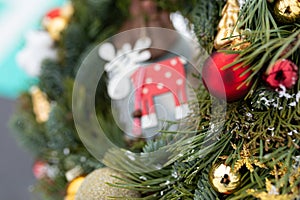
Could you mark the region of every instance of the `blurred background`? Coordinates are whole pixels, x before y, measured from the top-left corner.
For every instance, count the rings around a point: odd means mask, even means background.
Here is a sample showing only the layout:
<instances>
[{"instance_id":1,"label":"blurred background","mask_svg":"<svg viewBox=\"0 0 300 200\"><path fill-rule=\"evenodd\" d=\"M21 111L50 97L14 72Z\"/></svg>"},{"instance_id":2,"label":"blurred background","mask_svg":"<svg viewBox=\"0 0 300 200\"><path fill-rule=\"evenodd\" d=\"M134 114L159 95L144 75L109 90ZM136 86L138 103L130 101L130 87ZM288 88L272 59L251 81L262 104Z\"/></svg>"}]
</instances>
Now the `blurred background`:
<instances>
[{"instance_id":1,"label":"blurred background","mask_svg":"<svg viewBox=\"0 0 300 200\"><path fill-rule=\"evenodd\" d=\"M30 154L23 150L17 143L15 139L9 129L8 126L9 119L14 109L15 100L4 98L1 97L0 100L0 178L0 200L27 200L32 199L33 196L30 193L30 186L34 183L34 179L31 168L32 168L33 159L31 158Z\"/></svg>"},{"instance_id":2,"label":"blurred background","mask_svg":"<svg viewBox=\"0 0 300 200\"><path fill-rule=\"evenodd\" d=\"M16 99L21 92L27 90L38 81L23 70L18 64L16 60L17 55L24 45L26 36L31 30L37 30L41 28L41 20L47 11L61 5L66 1L60 0L9 0L0 0L0 200L27 200L36 199L30 192L30 188L35 182L32 172L32 166L34 161L30 154L19 145L9 127L9 121L12 114L14 112Z\"/></svg>"}]
</instances>

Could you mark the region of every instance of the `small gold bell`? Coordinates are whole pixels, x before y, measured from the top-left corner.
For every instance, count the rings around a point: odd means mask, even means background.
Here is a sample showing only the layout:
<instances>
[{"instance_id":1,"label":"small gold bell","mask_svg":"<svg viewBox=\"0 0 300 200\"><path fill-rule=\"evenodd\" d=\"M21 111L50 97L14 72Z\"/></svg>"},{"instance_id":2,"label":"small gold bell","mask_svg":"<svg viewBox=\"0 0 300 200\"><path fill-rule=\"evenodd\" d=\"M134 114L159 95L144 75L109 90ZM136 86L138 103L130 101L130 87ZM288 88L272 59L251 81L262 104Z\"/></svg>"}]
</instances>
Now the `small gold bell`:
<instances>
[{"instance_id":1,"label":"small gold bell","mask_svg":"<svg viewBox=\"0 0 300 200\"><path fill-rule=\"evenodd\" d=\"M277 20L278 21L282 23L293 23L300 19L300 1L298 0L278 0L275 2L274 9L274 13Z\"/></svg>"},{"instance_id":2,"label":"small gold bell","mask_svg":"<svg viewBox=\"0 0 300 200\"><path fill-rule=\"evenodd\" d=\"M216 163L218 164L214 164L211 169L209 175L209 180L213 188L218 192L224 194L230 194L234 192L239 186L241 182L240 178L240 174L236 173L234 173L231 167L221 163Z\"/></svg>"}]
</instances>

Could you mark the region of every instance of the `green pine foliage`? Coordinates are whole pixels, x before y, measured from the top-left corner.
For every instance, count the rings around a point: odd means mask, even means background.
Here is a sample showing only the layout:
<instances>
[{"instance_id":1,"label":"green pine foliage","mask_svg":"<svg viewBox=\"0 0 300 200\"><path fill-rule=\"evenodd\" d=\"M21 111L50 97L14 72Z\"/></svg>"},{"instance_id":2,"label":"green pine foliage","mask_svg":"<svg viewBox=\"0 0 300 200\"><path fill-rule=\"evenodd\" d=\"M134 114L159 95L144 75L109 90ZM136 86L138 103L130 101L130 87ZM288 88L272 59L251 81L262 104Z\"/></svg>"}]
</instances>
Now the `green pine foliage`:
<instances>
[{"instance_id":1,"label":"green pine foliage","mask_svg":"<svg viewBox=\"0 0 300 200\"><path fill-rule=\"evenodd\" d=\"M295 87L285 92L269 88L262 80L262 76L268 67L280 58L291 59L299 68L300 64L300 33L299 24L295 23L286 25L276 21L273 11L274 4L264 0L248 0L240 13L238 27L243 30L242 35L251 45L239 52L239 59L227 67L242 62L246 65L250 65L251 76L243 84L254 80L253 87L245 99L232 103L227 103L210 96L202 84L194 89L197 97L190 102L191 113L185 120L185 129L178 131L168 131L168 127L162 131L159 137L147 142L142 149L143 154L159 150L170 150L165 146L172 145L169 161L161 170L144 173L127 173L124 182L113 185L139 191L142 195L142 199L157 199L166 200L179 199L190 200L228 199L232 200L245 199L256 199L252 193L267 192L266 177L278 190L279 194L288 195L299 192L300 176L297 170L300 164L299 157L300 105L299 100L300 80L296 83ZM19 141L33 153L38 160L42 160L59 169L59 173L49 182L48 178L40 180L36 187L36 191L44 191L45 199L63 199L67 183L65 173L77 166L81 166L84 175L104 165L98 161L85 149L75 129L72 113L72 90L76 73L85 56L96 45L116 32L124 20L129 17L128 8L130 1L95 0L72 0L75 12L68 26L62 34L61 40L56 44L59 48L59 61L46 60L43 65L39 86L46 94L52 105L49 120L45 123L37 123L32 108L31 97L28 92L20 97L19 106L11 122L13 128ZM217 25L221 17L221 11L226 1L222 0L194 0L190 1L172 0L157 0L159 7L171 11L180 11L189 21L198 39L200 45L209 53L214 52L213 43L217 30ZM98 121L111 133L108 137L117 144L125 147L121 130L115 126L110 108L110 100L106 91L105 76L99 82L95 99ZM223 162L241 175L241 185L231 194L221 194L215 191L210 182L210 174L213 164ZM125 169L137 167L139 163L131 162L132 166L128 166L128 159L122 158L116 152L110 152L113 156L105 164L110 166L116 165ZM221 50L231 54L231 50Z\"/></svg>"},{"instance_id":2,"label":"green pine foliage","mask_svg":"<svg viewBox=\"0 0 300 200\"><path fill-rule=\"evenodd\" d=\"M252 44L247 48L240 51L239 59L228 67L240 62L251 65L250 70L252 74L247 81L255 80L255 84L245 100L227 104L226 116L223 122L214 122L215 127L221 124L219 133L211 133L209 121L217 113L211 113L211 100L203 88L196 89L199 110L195 109L188 118L191 124L200 121L197 134L189 134L189 130L179 132L184 139L178 141L175 145L176 150L163 170L168 170L168 175L157 177L150 173L142 174L131 174L131 183L124 186L144 192L144 199L196 199L256 199L249 189L254 189L257 193L267 191L266 178L270 179L280 194L285 195L292 194L300 181L299 174L294 184L288 179L295 174L299 165L299 122L300 111L298 100L299 80L293 89L282 92L270 88L261 81L262 75L267 68L280 58L289 58L299 67L299 24L284 25L276 21L273 16L272 9L273 4L259 0L247 1L240 14L238 27L244 30L243 37ZM209 181L209 173L213 164L218 162L222 162L231 167L236 168L241 175L241 186L232 194L225 195L216 192ZM204 26L209 20L218 15L223 2L215 2L214 7L217 12L206 13L211 3L203 2L195 6L193 19L200 23L195 24L195 30L201 45L205 47L209 52L213 51L212 43L216 32L216 25ZM151 150L153 150L153 144L164 143L160 140L166 141L163 136L156 143L150 142ZM154 178L143 181L137 178L146 176ZM147 183L150 187L144 188L138 187ZM171 179L175 173L178 180ZM162 184L168 182L168 187ZM165 130L163 134L170 134ZM147 153L147 146L143 151ZM159 174L159 170L152 173ZM203 30L207 35L201 34ZM119 166L123 166L121 160ZM299 194L295 193L294 198Z\"/></svg>"},{"instance_id":3,"label":"green pine foliage","mask_svg":"<svg viewBox=\"0 0 300 200\"><path fill-rule=\"evenodd\" d=\"M28 94L24 94L19 97L19 103L16 109L17 114L13 115L13 116L10 120L10 125L14 131L14 134L18 140L19 143L27 148L36 156L42 155L46 148L45 145L47 142L48 138L46 138L44 134L45 130L44 126L43 124L39 124L37 123L34 115L32 109L31 96Z\"/></svg>"},{"instance_id":4,"label":"green pine foliage","mask_svg":"<svg viewBox=\"0 0 300 200\"><path fill-rule=\"evenodd\" d=\"M213 1L201 1L197 2L194 9L192 11L192 18L191 23L192 23L194 27L194 31L199 41L200 46L204 48L210 54L213 50L213 46L214 38L217 33L217 28L220 17L220 14L225 3L225 1L221 0L215 0Z\"/></svg>"},{"instance_id":5,"label":"green pine foliage","mask_svg":"<svg viewBox=\"0 0 300 200\"><path fill-rule=\"evenodd\" d=\"M203 172L200 176L199 174L199 180L197 184L197 189L195 190L194 199L195 200L212 199L214 199L219 200L218 193L208 184L209 180L209 170L211 166L210 164L206 169L207 170L203 170Z\"/></svg>"},{"instance_id":6,"label":"green pine foliage","mask_svg":"<svg viewBox=\"0 0 300 200\"><path fill-rule=\"evenodd\" d=\"M73 120L72 111L72 90L76 73L85 55L98 43L115 33L120 25L128 15L129 0L120 1L102 0L98 1L90 0L73 0L72 3L76 11L72 17L67 27L63 32L61 38L56 45L58 47L59 57L57 61L49 60L45 60L42 65L42 69L38 85L41 90L46 94L51 105L51 111L48 122L42 123L38 123L35 118L31 101L31 97L29 93L25 93L20 97L19 104L15 114L12 118L10 123L19 142L31 152L37 160L41 160L58 169L59 173L50 178L46 177L38 181L34 189L34 193L42 193L42 199L56 200L63 199L68 182L66 179L66 173L77 166L82 168L82 175L86 175L96 169L104 166L88 152L82 143L76 131ZM118 128L113 125L108 125L112 122L112 117L109 113L109 102L107 98L106 91L103 87L103 80L101 81L96 97L98 116L99 120L104 120L103 116L107 116L106 123L113 134L109 136L112 141L121 146L125 144L120 139L122 134Z\"/></svg>"},{"instance_id":7,"label":"green pine foliage","mask_svg":"<svg viewBox=\"0 0 300 200\"><path fill-rule=\"evenodd\" d=\"M40 77L39 88L40 86L41 90L45 92L50 100L59 100L64 91L63 90L63 78L61 66L56 61L46 60L45 62L44 60L42 67L42 71Z\"/></svg>"}]
</instances>

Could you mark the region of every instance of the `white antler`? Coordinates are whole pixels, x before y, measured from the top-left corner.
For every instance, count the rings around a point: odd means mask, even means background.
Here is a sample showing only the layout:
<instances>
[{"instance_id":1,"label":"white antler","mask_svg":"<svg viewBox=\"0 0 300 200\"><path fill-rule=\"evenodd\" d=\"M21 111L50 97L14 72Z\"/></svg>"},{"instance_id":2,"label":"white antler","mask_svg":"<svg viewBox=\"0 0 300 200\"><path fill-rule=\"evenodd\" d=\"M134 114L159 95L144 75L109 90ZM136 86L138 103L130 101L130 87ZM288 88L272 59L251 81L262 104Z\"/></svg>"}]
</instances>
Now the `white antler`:
<instances>
[{"instance_id":1,"label":"white antler","mask_svg":"<svg viewBox=\"0 0 300 200\"><path fill-rule=\"evenodd\" d=\"M100 46L99 51L99 56L103 59L107 61L110 61L114 59L116 55L114 47L111 43L104 43L104 44Z\"/></svg>"},{"instance_id":2,"label":"white antler","mask_svg":"<svg viewBox=\"0 0 300 200\"><path fill-rule=\"evenodd\" d=\"M105 65L105 71L110 72L119 67L122 65L123 67L121 68L127 68L123 66L125 66L132 65L128 67L130 67L134 64L148 60L151 56L150 52L148 50L144 50L151 46L151 39L147 37L143 37L143 38L138 39L135 44L133 50L129 43L125 43L116 53L114 46L110 43L105 43L100 46L98 52L100 57L105 60L110 62Z\"/></svg>"},{"instance_id":3,"label":"white antler","mask_svg":"<svg viewBox=\"0 0 300 200\"><path fill-rule=\"evenodd\" d=\"M145 49L150 47L151 45L151 39L148 37L144 37L139 39L138 39L135 44L134 49L136 50L141 49Z\"/></svg>"}]
</instances>

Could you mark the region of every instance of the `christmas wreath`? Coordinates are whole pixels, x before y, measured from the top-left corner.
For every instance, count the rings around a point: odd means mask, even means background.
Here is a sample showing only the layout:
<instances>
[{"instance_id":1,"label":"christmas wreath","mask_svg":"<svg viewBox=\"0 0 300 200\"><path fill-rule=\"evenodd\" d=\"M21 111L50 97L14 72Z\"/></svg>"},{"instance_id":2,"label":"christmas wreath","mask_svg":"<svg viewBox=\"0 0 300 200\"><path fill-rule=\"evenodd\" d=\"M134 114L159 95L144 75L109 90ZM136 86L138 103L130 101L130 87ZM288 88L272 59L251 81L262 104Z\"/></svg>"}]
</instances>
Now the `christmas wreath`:
<instances>
[{"instance_id":1,"label":"christmas wreath","mask_svg":"<svg viewBox=\"0 0 300 200\"><path fill-rule=\"evenodd\" d=\"M300 156L299 152L300 128L300 82L298 78L300 61L300 2L296 0L247 0L243 1L231 0L193 0L189 1L173 0L103 0L99 1L87 0L73 0L64 7L55 9L46 14L43 20L43 24L53 43L51 48L55 49L57 56L43 60L39 74L39 84L20 96L17 110L11 121L12 127L19 141L32 152L36 159L32 169L39 183L34 187L34 192L43 194L43 199L105 199L109 198L130 199L296 199L300 197ZM190 113L180 123L184 124L183 128L174 130L169 127L179 122L171 122L152 139L141 139L125 138L123 132L115 123L107 81L110 76L107 72L97 85L95 100L96 119L111 133L107 137L125 151L110 151L101 162L88 151L77 132L72 111L72 95L76 76L84 60L97 45L113 35L126 30L148 26L171 28L168 16L176 11L186 19L190 32L196 37L198 45L210 54L199 66L201 73L195 77L203 82L192 88L196 95L189 102ZM169 151L167 162L150 171L139 171L141 164L132 157L134 151L148 156L154 151ZM142 110L134 110L133 118L141 119L144 114ZM178 57L167 61L177 66L182 60ZM107 45L102 52L105 59L106 52L111 50ZM172 79L172 74L165 72L164 77ZM163 52L152 52L158 58ZM115 172L112 168L118 168L124 172ZM161 66L165 65L164 61L157 61ZM104 68L105 62L100 62L100 67ZM177 78L177 85L184 84ZM156 85L158 90L164 88L160 85ZM141 92L147 95L148 89Z\"/></svg>"}]
</instances>

